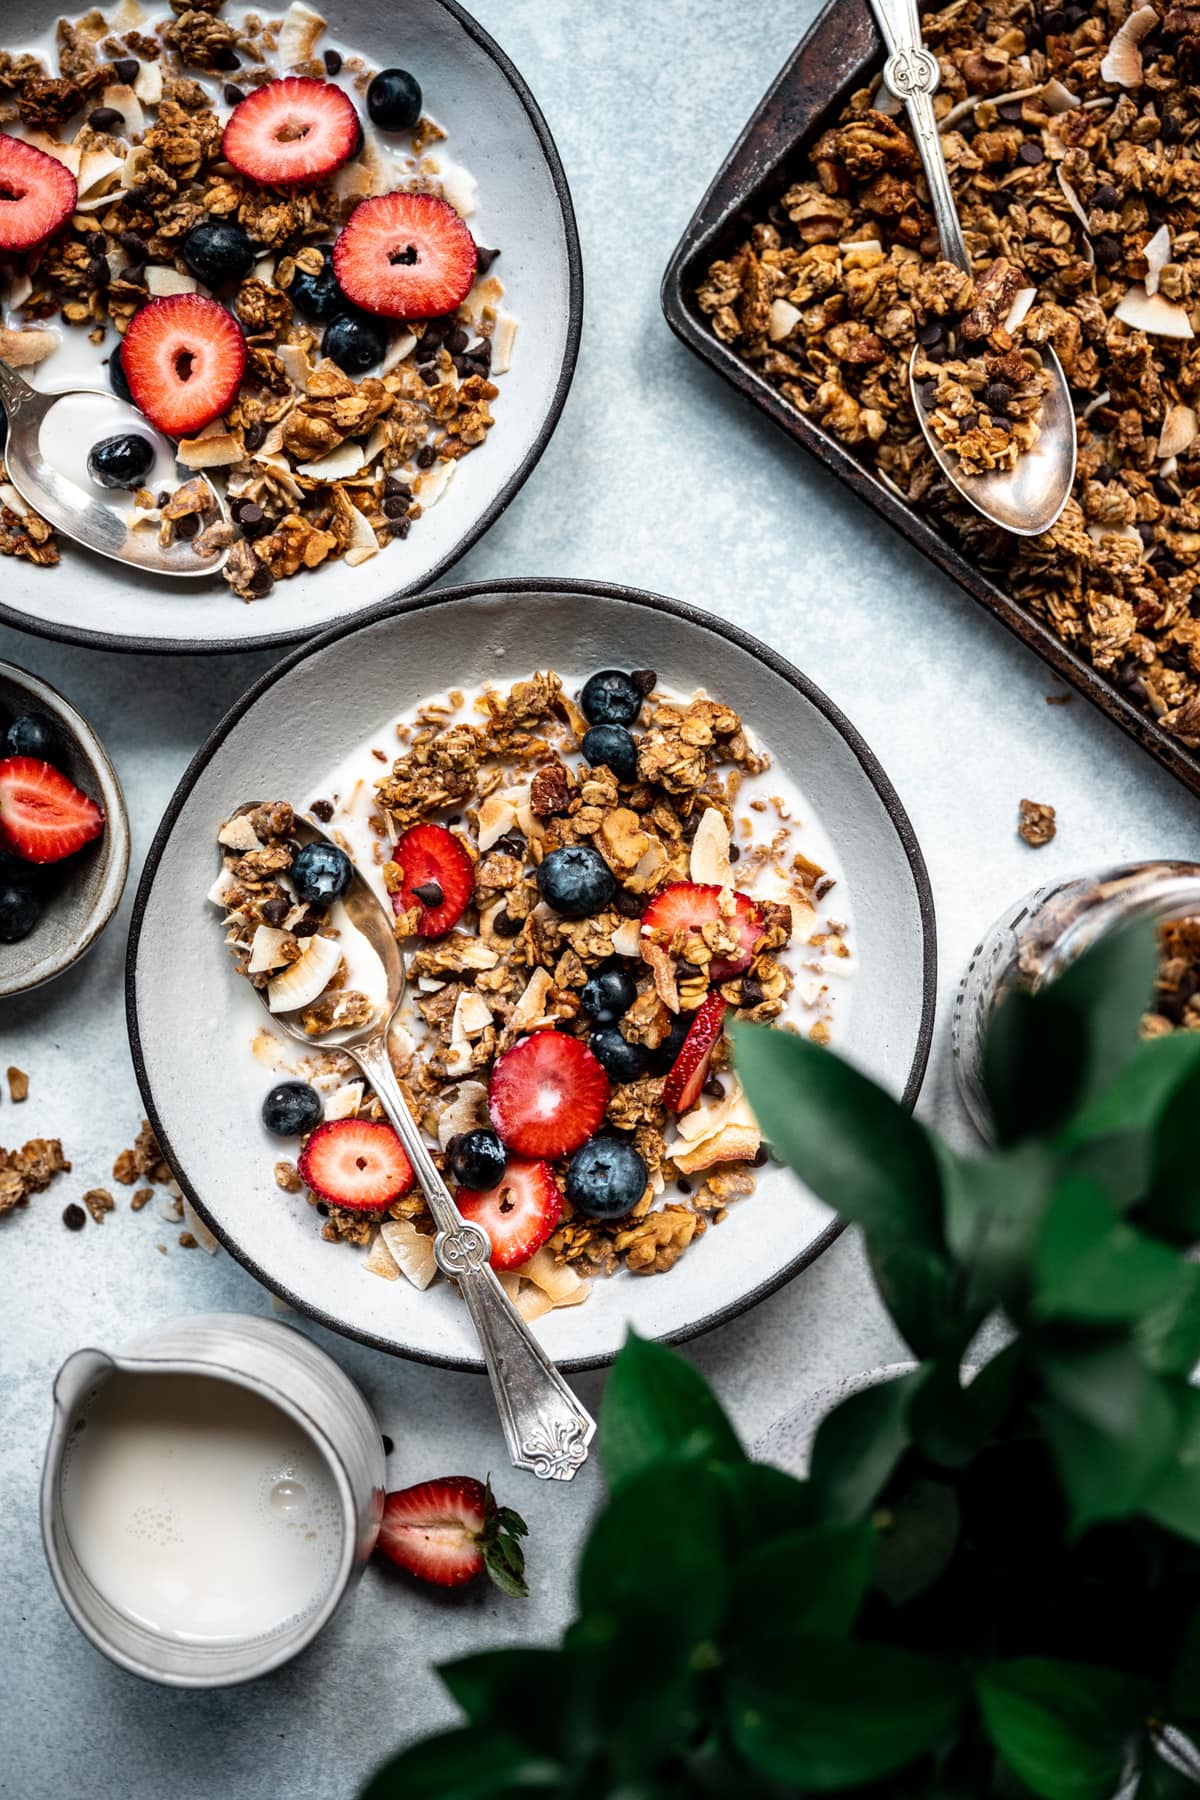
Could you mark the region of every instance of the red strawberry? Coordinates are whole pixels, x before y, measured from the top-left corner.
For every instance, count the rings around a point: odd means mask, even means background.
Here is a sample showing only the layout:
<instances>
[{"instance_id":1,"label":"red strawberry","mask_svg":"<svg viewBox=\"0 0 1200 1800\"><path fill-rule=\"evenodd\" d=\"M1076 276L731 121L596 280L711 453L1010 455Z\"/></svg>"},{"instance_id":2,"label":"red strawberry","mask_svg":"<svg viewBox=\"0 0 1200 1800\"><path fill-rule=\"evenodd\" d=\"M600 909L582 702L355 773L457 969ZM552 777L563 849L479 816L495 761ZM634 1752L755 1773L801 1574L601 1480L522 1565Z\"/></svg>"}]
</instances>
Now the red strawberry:
<instances>
[{"instance_id":1,"label":"red strawberry","mask_svg":"<svg viewBox=\"0 0 1200 1800\"><path fill-rule=\"evenodd\" d=\"M122 342L121 361L135 403L155 427L176 438L194 433L221 415L236 397L247 361L243 334L231 314L214 300L195 294L179 294L152 300L134 315Z\"/></svg>"},{"instance_id":2,"label":"red strawberry","mask_svg":"<svg viewBox=\"0 0 1200 1800\"><path fill-rule=\"evenodd\" d=\"M717 991L712 989L694 1016L677 1058L664 1082L663 1103L669 1110L679 1113L688 1110L698 1099L707 1077L713 1051L722 1033L726 1001Z\"/></svg>"},{"instance_id":3,"label":"red strawberry","mask_svg":"<svg viewBox=\"0 0 1200 1800\"><path fill-rule=\"evenodd\" d=\"M393 856L403 875L403 887L391 896L394 911L399 915L415 903L421 908L419 934L428 937L439 937L449 931L461 917L474 892L474 866L463 844L444 826L424 822L409 829L397 843Z\"/></svg>"},{"instance_id":4,"label":"red strawberry","mask_svg":"<svg viewBox=\"0 0 1200 1800\"><path fill-rule=\"evenodd\" d=\"M333 248L333 266L339 284L350 299L367 311L402 320L421 319L453 312L469 292L475 277L477 258L476 245L464 221L447 202L433 195L397 192L365 199L355 209Z\"/></svg>"},{"instance_id":5,"label":"red strawberry","mask_svg":"<svg viewBox=\"0 0 1200 1800\"><path fill-rule=\"evenodd\" d=\"M18 756L0 760L0 846L26 861L38 864L55 863L73 854L102 834L106 822L102 810L89 796L75 787L61 771L38 759Z\"/></svg>"},{"instance_id":6,"label":"red strawberry","mask_svg":"<svg viewBox=\"0 0 1200 1800\"><path fill-rule=\"evenodd\" d=\"M678 882L669 885L653 898L642 916L643 932L655 931L661 934L661 940L669 949L674 931L698 931L705 923L722 921L739 937L742 948L736 955L712 959L709 976L715 984L729 980L748 966L764 926L759 906L748 895L733 892L734 913L724 920L719 903L723 890L718 885Z\"/></svg>"},{"instance_id":7,"label":"red strawberry","mask_svg":"<svg viewBox=\"0 0 1200 1800\"><path fill-rule=\"evenodd\" d=\"M388 1560L422 1580L446 1588L461 1586L475 1579L484 1568L502 1592L523 1598L528 1592L524 1579L524 1554L519 1539L527 1534L526 1524L513 1510L497 1506L490 1487L471 1477L445 1477L386 1495L377 1548Z\"/></svg>"},{"instance_id":8,"label":"red strawberry","mask_svg":"<svg viewBox=\"0 0 1200 1800\"><path fill-rule=\"evenodd\" d=\"M287 77L256 88L237 104L225 127L222 146L225 158L241 173L264 185L279 186L318 180L342 166L358 150L361 133L360 119L352 102L342 89L325 81L303 77Z\"/></svg>"},{"instance_id":9,"label":"red strawberry","mask_svg":"<svg viewBox=\"0 0 1200 1800\"><path fill-rule=\"evenodd\" d=\"M77 196L77 182L62 162L25 142L0 132L0 250L24 251L46 240L74 212Z\"/></svg>"},{"instance_id":10,"label":"red strawberry","mask_svg":"<svg viewBox=\"0 0 1200 1800\"><path fill-rule=\"evenodd\" d=\"M331 1203L348 1210L369 1212L383 1210L412 1187L414 1179L412 1167L394 1128L386 1122L352 1118L342 1118L320 1124L309 1137L298 1159L298 1171L307 1186Z\"/></svg>"},{"instance_id":11,"label":"red strawberry","mask_svg":"<svg viewBox=\"0 0 1200 1800\"><path fill-rule=\"evenodd\" d=\"M491 1262L494 1269L509 1270L524 1264L546 1241L557 1227L561 1216L561 1196L548 1162L511 1158L502 1181L489 1192L458 1188L455 1199L462 1216L485 1228L491 1241Z\"/></svg>"},{"instance_id":12,"label":"red strawberry","mask_svg":"<svg viewBox=\"0 0 1200 1800\"><path fill-rule=\"evenodd\" d=\"M488 1106L493 1125L506 1146L523 1156L552 1159L572 1153L594 1134L604 1117L610 1096L610 1084L601 1064L583 1041L552 1030L540 1030L520 1040L496 1060L489 1083Z\"/></svg>"}]
</instances>

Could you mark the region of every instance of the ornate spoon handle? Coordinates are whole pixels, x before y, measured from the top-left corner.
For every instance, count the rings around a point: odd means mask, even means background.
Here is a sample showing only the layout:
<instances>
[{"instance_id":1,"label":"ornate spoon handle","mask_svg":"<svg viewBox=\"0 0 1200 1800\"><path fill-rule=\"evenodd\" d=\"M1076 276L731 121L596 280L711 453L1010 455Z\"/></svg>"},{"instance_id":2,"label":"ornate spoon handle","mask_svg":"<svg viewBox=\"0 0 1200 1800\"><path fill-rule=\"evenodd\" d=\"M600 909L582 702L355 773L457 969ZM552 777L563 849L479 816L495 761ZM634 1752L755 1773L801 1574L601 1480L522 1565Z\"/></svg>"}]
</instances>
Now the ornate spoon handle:
<instances>
[{"instance_id":1,"label":"ornate spoon handle","mask_svg":"<svg viewBox=\"0 0 1200 1800\"><path fill-rule=\"evenodd\" d=\"M596 1424L567 1384L501 1286L490 1264L490 1243L484 1229L462 1218L421 1136L393 1073L384 1034L356 1048L346 1047L372 1085L405 1148L439 1230L433 1247L439 1268L458 1283L478 1335L513 1465L530 1470L541 1479L570 1480L585 1461Z\"/></svg>"},{"instance_id":2,"label":"ornate spoon handle","mask_svg":"<svg viewBox=\"0 0 1200 1800\"><path fill-rule=\"evenodd\" d=\"M968 274L972 268L950 182L932 102L940 81L938 60L923 43L916 0L869 0L889 53L882 76L889 91L905 105L927 182L943 256Z\"/></svg>"}]
</instances>

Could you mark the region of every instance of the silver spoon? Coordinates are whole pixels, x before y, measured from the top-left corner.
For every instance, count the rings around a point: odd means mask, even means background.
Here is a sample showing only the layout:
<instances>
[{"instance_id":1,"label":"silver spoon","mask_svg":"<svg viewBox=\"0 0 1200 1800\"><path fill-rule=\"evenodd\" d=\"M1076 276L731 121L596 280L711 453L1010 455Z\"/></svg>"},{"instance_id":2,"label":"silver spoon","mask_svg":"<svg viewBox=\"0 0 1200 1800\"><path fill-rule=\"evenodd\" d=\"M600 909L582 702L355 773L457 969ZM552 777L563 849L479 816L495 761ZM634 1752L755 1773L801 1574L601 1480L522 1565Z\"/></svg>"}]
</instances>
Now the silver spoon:
<instances>
[{"instance_id":1,"label":"silver spoon","mask_svg":"<svg viewBox=\"0 0 1200 1800\"><path fill-rule=\"evenodd\" d=\"M1020 454L1012 470L965 476L952 452L931 430L918 392L915 369L921 348L915 346L908 371L914 408L930 450L950 484L978 511L998 526L1019 535L1034 536L1047 530L1057 521L1072 491L1076 465L1076 424L1067 382L1055 350L1048 344L1040 350L1052 384L1043 398L1039 437L1032 447ZM950 182L932 102L941 77L937 59L923 43L916 0L869 0L889 52L883 73L884 85L905 105L928 186L943 257L968 275L973 272Z\"/></svg>"},{"instance_id":2,"label":"silver spoon","mask_svg":"<svg viewBox=\"0 0 1200 1800\"><path fill-rule=\"evenodd\" d=\"M438 1229L433 1250L440 1270L457 1281L479 1339L512 1462L543 1479L570 1480L585 1462L595 1425L500 1284L490 1264L490 1241L481 1226L463 1219L424 1142L393 1072L387 1048L389 1033L404 996L407 974L390 913L356 867L342 903L348 918L383 963L388 995L382 1015L360 1027L321 1033L321 1048L336 1048L352 1058L373 1089L404 1147ZM315 1042L291 1014L274 1013L271 1018L311 1051ZM302 843L332 843L328 836L298 816L291 834ZM248 801L237 812L249 813L262 803Z\"/></svg>"},{"instance_id":3,"label":"silver spoon","mask_svg":"<svg viewBox=\"0 0 1200 1800\"><path fill-rule=\"evenodd\" d=\"M11 483L28 506L61 533L82 546L126 565L177 578L210 577L221 569L229 556L228 545L200 555L192 541L179 538L167 547L160 544L156 530L132 528L117 506L107 506L50 465L39 448L42 421L58 401L79 394L97 394L119 407L124 404L102 389L78 388L52 394L36 389L0 360L0 400L7 418L7 439L2 453ZM164 444L174 458L174 449L133 407L126 407L131 428ZM227 522L226 506L207 477L202 477L211 496L214 515Z\"/></svg>"}]
</instances>

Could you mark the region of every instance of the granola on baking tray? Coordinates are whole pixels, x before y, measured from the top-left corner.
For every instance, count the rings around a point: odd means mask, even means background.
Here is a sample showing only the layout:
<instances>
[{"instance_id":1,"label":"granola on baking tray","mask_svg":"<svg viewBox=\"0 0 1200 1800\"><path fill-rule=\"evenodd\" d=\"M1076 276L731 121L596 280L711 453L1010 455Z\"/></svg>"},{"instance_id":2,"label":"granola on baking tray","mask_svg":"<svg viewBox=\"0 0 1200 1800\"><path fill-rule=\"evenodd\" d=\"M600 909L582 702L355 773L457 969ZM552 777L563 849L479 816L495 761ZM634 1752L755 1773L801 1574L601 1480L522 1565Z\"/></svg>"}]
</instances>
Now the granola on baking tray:
<instances>
[{"instance_id":1,"label":"granola on baking tray","mask_svg":"<svg viewBox=\"0 0 1200 1800\"><path fill-rule=\"evenodd\" d=\"M1003 0L958 0L923 17L924 38L939 58L942 86L935 99L949 171L975 270L973 281L943 262L911 135L879 79L854 94L732 254L712 265L697 297L715 332L822 429L854 447L886 483L952 535L996 580L1186 745L1200 747L1200 457L1197 408L1200 391L1200 128L1195 85L1200 67L1200 9L1116 0L1092 8ZM1058 523L1043 536L1024 540L999 532L955 497L926 448L910 404L906 366L919 343L934 430L960 442L969 466L983 468L1029 430L1030 402L1020 367L1040 344L1055 347L1074 397L1080 447L1074 493ZM965 368L948 344L947 327L984 300L987 330Z\"/></svg>"},{"instance_id":2,"label":"granola on baking tray","mask_svg":"<svg viewBox=\"0 0 1200 1800\"><path fill-rule=\"evenodd\" d=\"M729 1058L728 1019L779 1021L828 1042L852 960L846 907L817 831L730 706L701 692L685 698L661 688L653 672L603 670L575 698L555 672L430 702L397 728L401 752L366 780L355 762L307 810L328 837L297 845L293 809L283 801L241 811L221 825L222 869L213 890L238 970L315 1039L303 1080L282 1081L263 1102L267 1131L301 1139L300 1157L276 1165L276 1184L318 1206L326 1239L363 1246L371 1273L425 1286L434 1278L433 1220L379 1102L321 1037L339 1023L368 1021L383 1005L335 907L356 864L390 903L409 966L408 994L389 1045L396 1074L464 1213L488 1229L495 1268L527 1316L585 1298L592 1275L665 1272L753 1186L767 1153Z\"/></svg>"},{"instance_id":3,"label":"granola on baking tray","mask_svg":"<svg viewBox=\"0 0 1200 1800\"><path fill-rule=\"evenodd\" d=\"M53 55L0 48L0 199L27 184L31 193L0 212L0 358L38 380L68 376L131 400L179 447L180 480L137 479L141 439L123 427L134 448L133 474L88 472L101 488L127 488L129 528L192 541L204 554L230 547L224 578L243 601L261 600L276 583L322 566L357 566L401 538L442 495L460 460L485 443L517 330L491 266L499 252L476 246L464 220L475 208L475 179L444 152L445 130L423 111L419 83L405 70L378 71L328 39L323 18L300 0L281 13L258 13L217 0L176 1L151 16L134 0L119 1L58 22ZM0 552L52 567L59 560L55 532L20 500L0 462ZM216 516L208 480L226 490L232 524ZM297 160L299 143L315 145L308 166Z\"/></svg>"}]
</instances>

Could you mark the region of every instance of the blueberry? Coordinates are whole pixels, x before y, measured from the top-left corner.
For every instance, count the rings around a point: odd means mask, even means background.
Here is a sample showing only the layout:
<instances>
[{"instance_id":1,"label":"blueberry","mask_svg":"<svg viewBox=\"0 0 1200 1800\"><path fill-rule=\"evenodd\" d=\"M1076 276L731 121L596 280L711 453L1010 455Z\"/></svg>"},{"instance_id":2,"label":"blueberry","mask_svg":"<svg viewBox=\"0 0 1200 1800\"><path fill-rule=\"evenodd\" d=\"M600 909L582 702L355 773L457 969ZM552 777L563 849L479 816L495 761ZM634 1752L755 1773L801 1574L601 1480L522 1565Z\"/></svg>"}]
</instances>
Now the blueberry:
<instances>
[{"instance_id":1,"label":"blueberry","mask_svg":"<svg viewBox=\"0 0 1200 1800\"><path fill-rule=\"evenodd\" d=\"M346 374L361 374L380 361L388 348L388 333L384 322L360 311L341 312L328 325L323 336L322 349Z\"/></svg>"},{"instance_id":2,"label":"blueberry","mask_svg":"<svg viewBox=\"0 0 1200 1800\"><path fill-rule=\"evenodd\" d=\"M638 717L643 699L642 691L627 673L617 670L604 670L593 675L584 686L580 699L581 709L591 725L604 724L629 725Z\"/></svg>"},{"instance_id":3,"label":"blueberry","mask_svg":"<svg viewBox=\"0 0 1200 1800\"><path fill-rule=\"evenodd\" d=\"M326 255L322 270L315 275L298 269L288 291L289 297L297 311L310 321L325 322L349 311L350 303L337 282L329 255L330 246L320 246Z\"/></svg>"},{"instance_id":4,"label":"blueberry","mask_svg":"<svg viewBox=\"0 0 1200 1800\"><path fill-rule=\"evenodd\" d=\"M650 1055L648 1068L651 1074L656 1076L668 1073L677 1059L691 1024L693 1014L679 1014L674 1017L667 1037Z\"/></svg>"},{"instance_id":5,"label":"blueberry","mask_svg":"<svg viewBox=\"0 0 1200 1800\"><path fill-rule=\"evenodd\" d=\"M155 459L155 448L148 439L138 433L123 433L103 439L92 447L87 460L88 472L94 482L105 488L131 490L142 486L153 467Z\"/></svg>"},{"instance_id":6,"label":"blueberry","mask_svg":"<svg viewBox=\"0 0 1200 1800\"><path fill-rule=\"evenodd\" d=\"M405 69L388 68L379 72L368 86L366 99L369 116L380 129L391 132L403 131L415 125L420 117L422 108L422 90L415 77Z\"/></svg>"},{"instance_id":7,"label":"blueberry","mask_svg":"<svg viewBox=\"0 0 1200 1800\"><path fill-rule=\"evenodd\" d=\"M606 1026L591 1033L587 1044L613 1083L627 1083L639 1079L647 1070L649 1063L649 1053L645 1046L628 1042L616 1026Z\"/></svg>"},{"instance_id":8,"label":"blueberry","mask_svg":"<svg viewBox=\"0 0 1200 1800\"><path fill-rule=\"evenodd\" d=\"M609 904L616 890L615 878L601 854L590 846L570 845L552 851L544 857L537 870L537 881L541 897L561 915L568 918L582 918L601 911Z\"/></svg>"},{"instance_id":9,"label":"blueberry","mask_svg":"<svg viewBox=\"0 0 1200 1800\"><path fill-rule=\"evenodd\" d=\"M587 763L594 768L606 764L620 782L629 783L637 780L638 754L636 742L627 729L621 725L604 723L593 726L585 733L581 743L581 751Z\"/></svg>"},{"instance_id":10,"label":"blueberry","mask_svg":"<svg viewBox=\"0 0 1200 1800\"><path fill-rule=\"evenodd\" d=\"M588 1141L571 1159L567 1172L566 1194L576 1211L588 1217L599 1219L616 1219L629 1212L645 1193L648 1177L647 1165L632 1145L608 1136L597 1136Z\"/></svg>"},{"instance_id":11,"label":"blueberry","mask_svg":"<svg viewBox=\"0 0 1200 1800\"><path fill-rule=\"evenodd\" d=\"M462 1187L485 1192L497 1186L503 1178L507 1164L507 1154L497 1134L492 1129L476 1128L458 1137L451 1143L448 1160L450 1171L455 1181Z\"/></svg>"},{"instance_id":12,"label":"blueberry","mask_svg":"<svg viewBox=\"0 0 1200 1800\"><path fill-rule=\"evenodd\" d=\"M629 1009L637 995L636 982L625 964L619 961L607 964L591 976L582 991L581 998L582 1009L598 1026L613 1025Z\"/></svg>"},{"instance_id":13,"label":"blueberry","mask_svg":"<svg viewBox=\"0 0 1200 1800\"><path fill-rule=\"evenodd\" d=\"M0 887L14 886L28 888L44 885L48 871L52 869L52 865L34 864L0 849Z\"/></svg>"},{"instance_id":14,"label":"blueberry","mask_svg":"<svg viewBox=\"0 0 1200 1800\"><path fill-rule=\"evenodd\" d=\"M42 901L31 888L4 881L0 883L0 943L15 943L25 938L34 929L42 913Z\"/></svg>"},{"instance_id":15,"label":"blueberry","mask_svg":"<svg viewBox=\"0 0 1200 1800\"><path fill-rule=\"evenodd\" d=\"M131 405L135 404L123 366L120 344L111 353L107 361L109 381L112 389L117 396L126 403Z\"/></svg>"},{"instance_id":16,"label":"blueberry","mask_svg":"<svg viewBox=\"0 0 1200 1800\"><path fill-rule=\"evenodd\" d=\"M263 1102L261 1113L263 1124L270 1133L281 1137L298 1137L314 1129L323 1119L323 1103L319 1094L310 1084L297 1080L290 1080L279 1084L269 1091Z\"/></svg>"},{"instance_id":17,"label":"blueberry","mask_svg":"<svg viewBox=\"0 0 1200 1800\"><path fill-rule=\"evenodd\" d=\"M209 219L194 226L183 238L180 245L181 254L191 270L206 287L215 288L245 279L257 261L255 247L245 230L233 220Z\"/></svg>"},{"instance_id":18,"label":"blueberry","mask_svg":"<svg viewBox=\"0 0 1200 1800\"><path fill-rule=\"evenodd\" d=\"M347 891L353 875L353 866L348 856L334 845L325 843L304 844L295 854L289 873L297 896L304 903L323 912Z\"/></svg>"},{"instance_id":19,"label":"blueberry","mask_svg":"<svg viewBox=\"0 0 1200 1800\"><path fill-rule=\"evenodd\" d=\"M60 767L69 759L69 745L60 727L54 719L39 711L32 711L18 717L10 724L4 738L4 753L9 756L29 757Z\"/></svg>"}]
</instances>

